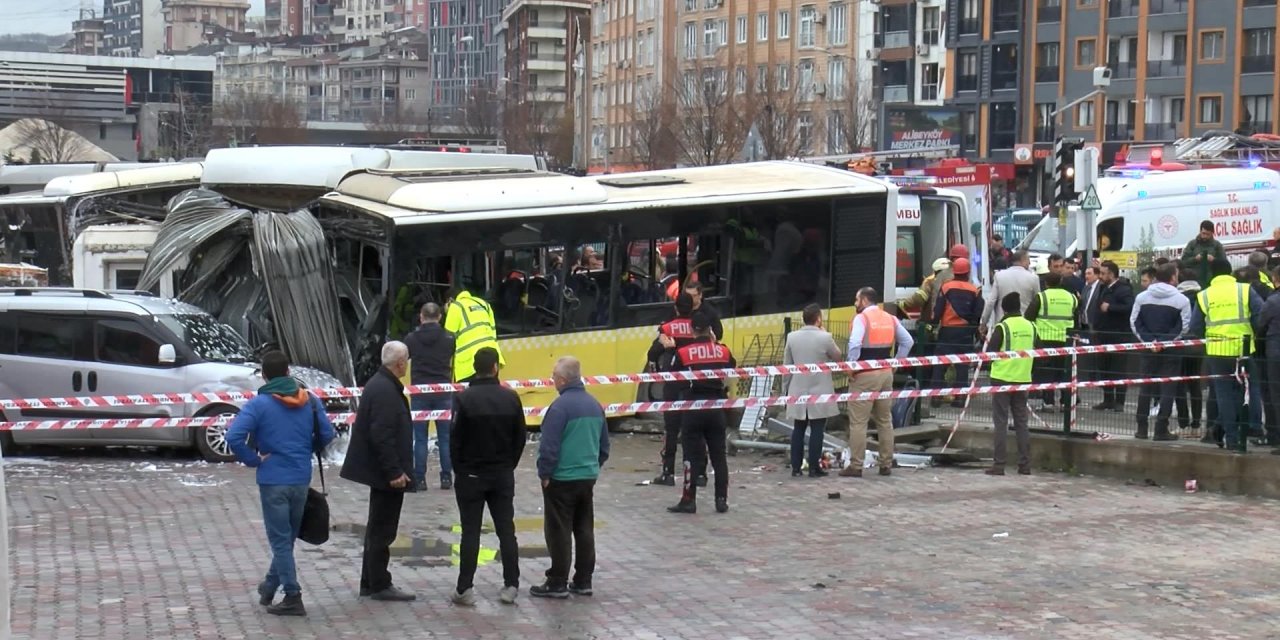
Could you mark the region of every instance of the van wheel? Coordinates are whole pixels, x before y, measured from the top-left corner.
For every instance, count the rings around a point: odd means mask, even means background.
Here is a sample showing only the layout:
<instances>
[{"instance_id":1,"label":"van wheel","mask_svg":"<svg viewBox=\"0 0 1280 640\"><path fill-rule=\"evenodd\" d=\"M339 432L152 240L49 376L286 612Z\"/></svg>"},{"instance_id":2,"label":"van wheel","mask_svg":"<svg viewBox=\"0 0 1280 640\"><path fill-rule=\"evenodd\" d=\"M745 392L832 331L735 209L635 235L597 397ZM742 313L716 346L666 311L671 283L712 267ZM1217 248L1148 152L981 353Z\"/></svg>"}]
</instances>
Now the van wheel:
<instances>
[{"instance_id":1,"label":"van wheel","mask_svg":"<svg viewBox=\"0 0 1280 640\"><path fill-rule=\"evenodd\" d=\"M195 443L196 447L205 460L212 462L230 462L235 461L235 455L231 450L226 439L226 433L230 424L202 427L195 429ZM228 405L215 405L200 412L197 417L209 417L232 416L236 415L240 412L236 407Z\"/></svg>"}]
</instances>

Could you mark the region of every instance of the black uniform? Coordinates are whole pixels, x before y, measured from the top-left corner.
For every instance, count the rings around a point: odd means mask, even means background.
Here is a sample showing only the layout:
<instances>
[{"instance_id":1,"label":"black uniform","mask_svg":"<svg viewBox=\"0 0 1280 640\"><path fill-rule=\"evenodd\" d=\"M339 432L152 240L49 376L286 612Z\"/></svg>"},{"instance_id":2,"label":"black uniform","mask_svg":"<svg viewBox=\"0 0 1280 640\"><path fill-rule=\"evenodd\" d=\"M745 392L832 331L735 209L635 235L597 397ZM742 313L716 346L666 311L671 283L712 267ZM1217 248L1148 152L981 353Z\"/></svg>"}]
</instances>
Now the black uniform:
<instances>
[{"instance_id":1,"label":"black uniform","mask_svg":"<svg viewBox=\"0 0 1280 640\"><path fill-rule=\"evenodd\" d=\"M726 500L729 481L726 453L726 417L723 408L697 411L686 411L682 422L685 454L684 491L682 502L693 502L696 498L696 478L705 476L708 453L715 472L715 496L718 502ZM710 338L701 338L677 350L672 369L692 371L736 368L736 361L727 347ZM726 399L727 391L724 381L719 379L694 381L680 384L682 400Z\"/></svg>"},{"instance_id":2,"label":"black uniform","mask_svg":"<svg viewBox=\"0 0 1280 640\"><path fill-rule=\"evenodd\" d=\"M669 370L677 349L691 343L694 339L690 317L686 315L677 317L660 326L659 333L674 339L675 349L666 349L657 338L649 350L648 359L652 368L659 370ZM674 476L674 464L677 447L680 441L682 412L668 411L663 413L665 437L661 451L662 477ZM664 383L662 389L662 400L667 402L679 399L681 387L678 383Z\"/></svg>"}]
</instances>

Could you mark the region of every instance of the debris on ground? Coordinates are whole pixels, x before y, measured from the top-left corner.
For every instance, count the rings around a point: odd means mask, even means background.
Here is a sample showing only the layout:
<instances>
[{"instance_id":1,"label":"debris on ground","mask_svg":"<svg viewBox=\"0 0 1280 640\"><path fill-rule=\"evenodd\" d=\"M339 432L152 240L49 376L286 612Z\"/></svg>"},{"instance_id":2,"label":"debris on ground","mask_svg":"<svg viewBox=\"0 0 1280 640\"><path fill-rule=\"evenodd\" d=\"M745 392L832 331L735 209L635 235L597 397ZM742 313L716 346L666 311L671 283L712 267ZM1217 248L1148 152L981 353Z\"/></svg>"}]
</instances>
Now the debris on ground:
<instances>
[{"instance_id":1,"label":"debris on ground","mask_svg":"<svg viewBox=\"0 0 1280 640\"><path fill-rule=\"evenodd\" d=\"M991 535L994 540L995 539L1008 538L1010 534L1007 532L1002 532Z\"/></svg>"}]
</instances>

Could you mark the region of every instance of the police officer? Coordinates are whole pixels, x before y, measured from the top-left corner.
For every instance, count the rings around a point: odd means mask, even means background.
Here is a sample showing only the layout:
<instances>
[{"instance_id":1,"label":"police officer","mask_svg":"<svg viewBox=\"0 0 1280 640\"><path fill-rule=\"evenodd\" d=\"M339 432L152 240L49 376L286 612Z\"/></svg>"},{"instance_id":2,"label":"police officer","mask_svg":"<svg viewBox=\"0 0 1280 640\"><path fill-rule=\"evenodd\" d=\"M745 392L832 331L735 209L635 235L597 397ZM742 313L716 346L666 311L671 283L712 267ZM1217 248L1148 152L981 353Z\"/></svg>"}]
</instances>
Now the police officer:
<instances>
[{"instance_id":1,"label":"police officer","mask_svg":"<svg viewBox=\"0 0 1280 640\"><path fill-rule=\"evenodd\" d=\"M992 394L992 414L994 426L993 466L984 472L988 475L1005 476L1008 421L1012 412L1018 450L1018 474L1030 475L1030 449L1028 391L1014 391ZM1036 348L1036 326L1020 314L1021 305L1020 294L1016 292L1007 295L1000 301L1004 317L993 330L988 347L988 351L1030 350ZM1029 357L996 360L992 363L990 376L993 385L1012 385L1031 384L1034 359Z\"/></svg>"},{"instance_id":2,"label":"police officer","mask_svg":"<svg viewBox=\"0 0 1280 640\"><path fill-rule=\"evenodd\" d=\"M691 321L693 306L692 296L683 292L677 296L675 303L676 317L660 326L659 332L648 352L649 370L668 370L674 359L676 350L693 342L695 338ZM663 413L664 431L664 440L661 452L662 473L652 481L654 485L675 486L674 465L676 450L680 441L682 412L667 411ZM662 401L667 402L678 400L681 389L679 384L665 382L662 386Z\"/></svg>"},{"instance_id":3,"label":"police officer","mask_svg":"<svg viewBox=\"0 0 1280 640\"><path fill-rule=\"evenodd\" d=\"M498 352L500 368L506 364L497 340L496 323L492 309L487 301L470 293L465 285L454 290L446 307L445 330L454 336L456 345L453 368L454 381L464 381L472 377L475 372L473 363L476 354L481 348L490 347Z\"/></svg>"},{"instance_id":4,"label":"police officer","mask_svg":"<svg viewBox=\"0 0 1280 640\"><path fill-rule=\"evenodd\" d=\"M1209 287L1198 293L1192 314L1191 334L1206 337L1206 373L1212 376L1211 385L1216 398L1218 421L1225 431L1226 448L1244 453L1247 447L1247 429L1242 430L1238 413L1244 404L1243 385L1235 376L1239 367L1243 367L1248 377L1252 380L1248 424L1260 425L1261 399L1252 397L1257 386L1256 366L1251 357L1254 332L1262 305L1261 297L1247 284L1238 282L1232 277L1230 264L1223 260L1212 260L1208 266L1213 277Z\"/></svg>"},{"instance_id":5,"label":"police officer","mask_svg":"<svg viewBox=\"0 0 1280 640\"><path fill-rule=\"evenodd\" d=\"M696 513L697 477L705 475L706 458L708 454L716 475L714 485L716 512L723 513L728 511L727 493L729 480L726 455L726 417L722 408L687 412L682 421L685 452L683 493L680 502L667 510L674 513ZM693 312L691 322L695 337L693 342L676 350L672 369L693 371L722 369L736 367L736 361L727 347L716 340L712 333L710 316L702 311ZM681 400L716 400L728 397L723 379L694 381L682 385Z\"/></svg>"},{"instance_id":6,"label":"police officer","mask_svg":"<svg viewBox=\"0 0 1280 640\"><path fill-rule=\"evenodd\" d=\"M1028 306L1025 317L1035 325L1037 337L1044 348L1065 348L1068 332L1075 329L1079 302L1075 295L1065 288L1061 271L1050 271L1042 278L1045 289L1038 294ZM1065 382L1068 378L1069 356L1036 358L1033 376L1036 383L1048 383ZM1050 412L1055 410L1053 390L1042 391L1042 410ZM1069 389L1063 388L1058 394L1065 415L1072 400Z\"/></svg>"}]
</instances>

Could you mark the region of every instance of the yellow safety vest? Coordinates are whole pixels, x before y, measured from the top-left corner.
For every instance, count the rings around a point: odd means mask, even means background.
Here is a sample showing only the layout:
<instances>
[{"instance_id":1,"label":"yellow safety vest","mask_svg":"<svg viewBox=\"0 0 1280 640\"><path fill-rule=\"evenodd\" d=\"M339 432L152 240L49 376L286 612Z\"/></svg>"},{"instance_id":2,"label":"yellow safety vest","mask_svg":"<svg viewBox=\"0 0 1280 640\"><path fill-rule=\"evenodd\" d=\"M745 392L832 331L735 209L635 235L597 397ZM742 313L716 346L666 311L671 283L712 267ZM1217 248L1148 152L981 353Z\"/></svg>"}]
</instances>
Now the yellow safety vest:
<instances>
[{"instance_id":1,"label":"yellow safety vest","mask_svg":"<svg viewBox=\"0 0 1280 640\"><path fill-rule=\"evenodd\" d=\"M1253 330L1250 320L1250 288L1248 284L1238 283L1231 275L1222 275L1213 279L1208 288L1198 294L1197 303L1205 318L1206 355L1220 357L1240 357L1251 354Z\"/></svg>"},{"instance_id":2,"label":"yellow safety vest","mask_svg":"<svg viewBox=\"0 0 1280 640\"><path fill-rule=\"evenodd\" d=\"M1040 304L1035 325L1036 332L1042 341L1049 342L1065 343L1068 331L1074 324L1078 303L1076 297L1064 289L1058 288L1051 288L1038 294Z\"/></svg>"},{"instance_id":3,"label":"yellow safety vest","mask_svg":"<svg viewBox=\"0 0 1280 640\"><path fill-rule=\"evenodd\" d=\"M1010 315L998 324L1002 329L1003 342L1001 351L1019 351L1035 349L1036 331L1035 325L1021 316ZM991 366L991 378L1002 382L1023 384L1032 382L1033 357L995 360Z\"/></svg>"},{"instance_id":4,"label":"yellow safety vest","mask_svg":"<svg viewBox=\"0 0 1280 640\"><path fill-rule=\"evenodd\" d=\"M481 348L490 347L498 351L500 366L506 364L497 340L496 325L491 306L486 301L463 290L448 306L444 328L454 335L455 341L455 350L453 368L454 381L460 381L474 375L474 356Z\"/></svg>"}]
</instances>

